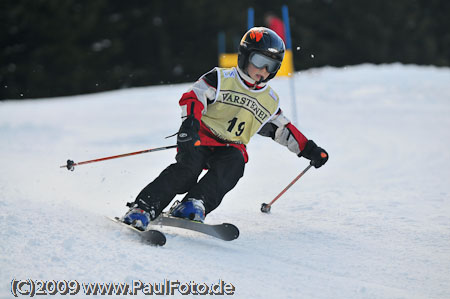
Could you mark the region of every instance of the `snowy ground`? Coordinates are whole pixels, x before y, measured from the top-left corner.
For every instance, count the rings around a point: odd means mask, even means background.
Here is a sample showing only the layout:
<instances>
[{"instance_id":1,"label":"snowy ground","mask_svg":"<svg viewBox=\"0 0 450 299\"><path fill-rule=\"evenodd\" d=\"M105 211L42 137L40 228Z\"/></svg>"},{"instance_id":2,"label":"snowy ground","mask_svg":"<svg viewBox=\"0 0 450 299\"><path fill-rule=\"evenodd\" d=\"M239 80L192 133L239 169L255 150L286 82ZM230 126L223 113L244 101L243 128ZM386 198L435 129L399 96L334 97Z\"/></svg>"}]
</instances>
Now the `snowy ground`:
<instances>
[{"instance_id":1,"label":"snowy ground","mask_svg":"<svg viewBox=\"0 0 450 299\"><path fill-rule=\"evenodd\" d=\"M134 199L138 192L166 166L174 161L174 150L165 151L81 166L72 172L59 168L68 158L80 161L171 144L176 141L163 138L177 131L179 124L178 98L191 84L142 88L55 99L0 102L0 298L11 298L11 280L101 282L129 282L162 283L166 280L178 281L182 284L213 284L222 280L236 287L233 298L450 298L450 68L407 66L396 64L381 66L365 65L343 68L324 68L298 73L295 78L298 104L299 129L330 153L329 163L321 169L312 169L273 206L271 215L259 211L261 203L271 201L308 163L297 157L270 139L256 136L249 145L250 160L244 177L219 208L207 218L207 223L232 222L240 228L240 238L229 243L197 234L171 229L167 235L167 245L160 249L140 243L133 235L103 217L121 215L126 211L125 203ZM289 85L287 79L274 79L272 85L283 98L285 111L291 116ZM86 297L82 287L77 297Z\"/></svg>"}]
</instances>

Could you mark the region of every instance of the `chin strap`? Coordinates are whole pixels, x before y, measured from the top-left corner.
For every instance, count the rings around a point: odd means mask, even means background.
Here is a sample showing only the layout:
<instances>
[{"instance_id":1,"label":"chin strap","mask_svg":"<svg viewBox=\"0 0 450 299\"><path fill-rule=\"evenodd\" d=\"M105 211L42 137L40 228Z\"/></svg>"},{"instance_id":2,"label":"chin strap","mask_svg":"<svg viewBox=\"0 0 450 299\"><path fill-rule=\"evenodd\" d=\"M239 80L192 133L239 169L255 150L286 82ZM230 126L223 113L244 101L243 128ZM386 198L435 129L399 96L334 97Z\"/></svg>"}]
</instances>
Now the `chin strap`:
<instances>
[{"instance_id":1,"label":"chin strap","mask_svg":"<svg viewBox=\"0 0 450 299\"><path fill-rule=\"evenodd\" d=\"M258 89L259 88L263 88L268 80L269 76L266 80L262 80L262 79L258 81L253 80L248 74L237 66L236 68L238 72L239 77L245 82L248 87L254 90ZM263 83L264 85L262 86L258 86Z\"/></svg>"},{"instance_id":2,"label":"chin strap","mask_svg":"<svg viewBox=\"0 0 450 299\"><path fill-rule=\"evenodd\" d=\"M256 90L257 89L259 84L262 83L262 80L257 81L255 82L253 87L251 88L254 90Z\"/></svg>"}]
</instances>

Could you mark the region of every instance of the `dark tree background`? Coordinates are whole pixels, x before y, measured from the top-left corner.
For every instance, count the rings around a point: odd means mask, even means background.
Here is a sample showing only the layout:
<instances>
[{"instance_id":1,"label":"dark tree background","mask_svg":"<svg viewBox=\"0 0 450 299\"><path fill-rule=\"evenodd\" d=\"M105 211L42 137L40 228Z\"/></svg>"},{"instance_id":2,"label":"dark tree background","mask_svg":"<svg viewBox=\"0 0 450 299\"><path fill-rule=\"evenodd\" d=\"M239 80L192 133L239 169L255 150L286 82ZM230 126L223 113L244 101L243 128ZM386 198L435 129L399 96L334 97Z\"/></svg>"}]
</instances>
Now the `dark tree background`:
<instances>
[{"instance_id":1,"label":"dark tree background","mask_svg":"<svg viewBox=\"0 0 450 299\"><path fill-rule=\"evenodd\" d=\"M13 99L60 96L95 92L130 87L195 81L199 76L218 64L218 31L225 31L227 43L227 52L236 52L239 40L247 28L247 9L252 6L255 10L255 25L263 25L264 12L271 11L281 14L281 6L286 3L289 8L295 68L299 70L327 65L340 66L364 63L387 63L396 62L425 65L450 66L450 0L331 0L263 1L181 0L127 0L1 0L0 5L0 99Z\"/></svg>"}]
</instances>

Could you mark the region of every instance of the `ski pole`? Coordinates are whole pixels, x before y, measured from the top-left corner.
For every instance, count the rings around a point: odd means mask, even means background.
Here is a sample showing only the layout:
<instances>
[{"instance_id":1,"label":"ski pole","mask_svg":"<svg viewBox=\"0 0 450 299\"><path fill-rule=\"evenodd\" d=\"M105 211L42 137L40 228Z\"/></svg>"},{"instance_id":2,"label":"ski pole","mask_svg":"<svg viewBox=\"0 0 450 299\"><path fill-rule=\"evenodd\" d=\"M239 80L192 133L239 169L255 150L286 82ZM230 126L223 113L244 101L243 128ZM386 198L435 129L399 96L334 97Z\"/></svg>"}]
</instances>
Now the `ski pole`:
<instances>
[{"instance_id":1,"label":"ski pole","mask_svg":"<svg viewBox=\"0 0 450 299\"><path fill-rule=\"evenodd\" d=\"M108 157L100 158L92 160L75 163L75 162L71 160L67 160L67 164L65 165L60 166L60 168L66 168L71 171L74 171L74 167L80 165L98 162L113 159L125 157L135 155L146 153L159 151L168 149L175 148L178 146L176 145L170 145L172 146L168 146L162 147L149 149L135 152L117 155Z\"/></svg>"},{"instance_id":2,"label":"ski pole","mask_svg":"<svg viewBox=\"0 0 450 299\"><path fill-rule=\"evenodd\" d=\"M261 212L265 213L269 213L274 202L278 200L288 189L304 175L313 165L314 164L310 164L291 182L268 204L264 203L261 206Z\"/></svg>"}]
</instances>

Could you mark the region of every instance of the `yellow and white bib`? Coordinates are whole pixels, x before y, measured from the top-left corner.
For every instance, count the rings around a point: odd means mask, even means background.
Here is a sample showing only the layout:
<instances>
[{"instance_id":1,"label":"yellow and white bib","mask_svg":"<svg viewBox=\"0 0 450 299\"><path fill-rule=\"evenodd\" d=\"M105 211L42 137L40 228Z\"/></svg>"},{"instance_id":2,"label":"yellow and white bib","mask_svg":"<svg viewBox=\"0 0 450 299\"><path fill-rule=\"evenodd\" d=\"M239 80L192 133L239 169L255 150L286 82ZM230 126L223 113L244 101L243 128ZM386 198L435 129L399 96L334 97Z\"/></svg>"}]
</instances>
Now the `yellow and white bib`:
<instances>
[{"instance_id":1,"label":"yellow and white bib","mask_svg":"<svg viewBox=\"0 0 450 299\"><path fill-rule=\"evenodd\" d=\"M279 97L268 85L258 90L250 90L240 78L235 68L217 68L218 82L215 101L207 106L206 112L202 117L202 121L215 135L221 139L232 143L247 144L252 136L268 121L269 121L279 108Z\"/></svg>"}]
</instances>

